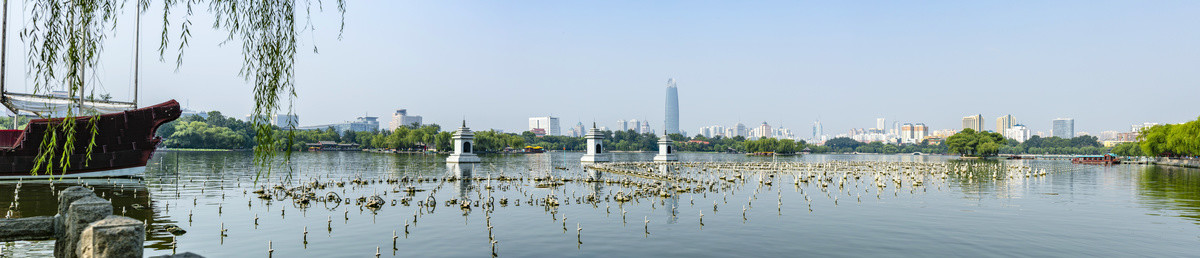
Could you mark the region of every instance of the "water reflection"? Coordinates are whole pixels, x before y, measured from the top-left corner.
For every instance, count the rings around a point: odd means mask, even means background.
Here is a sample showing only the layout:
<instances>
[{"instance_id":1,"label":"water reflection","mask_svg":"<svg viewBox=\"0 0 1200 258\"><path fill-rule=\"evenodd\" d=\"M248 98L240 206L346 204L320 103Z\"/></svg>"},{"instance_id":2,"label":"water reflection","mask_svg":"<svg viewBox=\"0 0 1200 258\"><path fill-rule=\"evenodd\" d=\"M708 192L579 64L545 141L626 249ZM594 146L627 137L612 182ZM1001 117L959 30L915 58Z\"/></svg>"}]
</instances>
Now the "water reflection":
<instances>
[{"instance_id":1,"label":"water reflection","mask_svg":"<svg viewBox=\"0 0 1200 258\"><path fill-rule=\"evenodd\" d=\"M1181 217L1186 218L1200 225L1200 173L1193 169L1188 169L1172 167L1152 166L1146 166L1137 173L1137 185L1140 198L1149 208L1159 211L1171 211Z\"/></svg>"},{"instance_id":2,"label":"water reflection","mask_svg":"<svg viewBox=\"0 0 1200 258\"><path fill-rule=\"evenodd\" d=\"M678 164L655 164L636 167L636 174L588 169L578 161L581 154L556 152L526 155L483 155L479 164L445 164L445 156L334 152L298 154L292 159L294 170L280 170L258 179L248 153L159 153L144 181L118 186L94 183L98 193L127 196L114 205L149 204L147 210L126 209L127 216L150 221L147 255L171 254L171 236L161 230L164 223L177 223L190 232L179 237L180 251L193 251L209 257L265 256L269 240L280 257L373 256L377 247L393 248L393 256L482 256L497 250L503 256L777 256L806 252L824 256L942 256L993 251L1018 256L1097 256L1106 253L1135 253L1151 256L1185 256L1195 252L1200 218L1200 180L1195 170L1133 166L1087 166L1043 160L955 161L953 157L900 155L811 155L771 158L723 154L681 153L680 160L730 162L831 164L852 161L868 162L862 171L813 166L791 167L796 171L763 173L752 169L710 169ZM274 199L262 199L253 191L310 184L314 180L329 187L314 191L318 197L334 193L349 200L303 208L277 190ZM53 215L53 194L46 183L25 182L14 216ZM971 173L909 173L919 164L898 164L894 162L934 163L930 166L981 164L993 166L961 166ZM389 204L378 210L364 210L352 200L380 194ZM614 161L649 161L654 153L613 153ZM14 187L0 184L0 210L12 204ZM552 194L563 203L549 208L539 203ZM1048 176L1024 177L1025 169L1050 171ZM633 201L615 201L616 192L637 196ZM472 201L468 210L449 202L454 199ZM683 177L716 182L707 184L672 179ZM417 206L420 201L438 199L433 207ZM379 182L397 178L422 179L390 183ZM812 177L802 179L791 174L800 170ZM350 183L356 179L376 180L364 185ZM1094 215L1072 218L1082 210ZM230 229L227 237L217 231L222 227ZM69 182L59 182L55 188L64 189ZM871 170L887 174L876 179ZM538 187L547 181L566 182ZM493 235L500 244L488 244ZM1159 237L1150 243L1137 241ZM891 181L900 176L904 184ZM1171 216L1148 216L1146 212ZM552 176L555 180L534 180Z\"/></svg>"}]
</instances>

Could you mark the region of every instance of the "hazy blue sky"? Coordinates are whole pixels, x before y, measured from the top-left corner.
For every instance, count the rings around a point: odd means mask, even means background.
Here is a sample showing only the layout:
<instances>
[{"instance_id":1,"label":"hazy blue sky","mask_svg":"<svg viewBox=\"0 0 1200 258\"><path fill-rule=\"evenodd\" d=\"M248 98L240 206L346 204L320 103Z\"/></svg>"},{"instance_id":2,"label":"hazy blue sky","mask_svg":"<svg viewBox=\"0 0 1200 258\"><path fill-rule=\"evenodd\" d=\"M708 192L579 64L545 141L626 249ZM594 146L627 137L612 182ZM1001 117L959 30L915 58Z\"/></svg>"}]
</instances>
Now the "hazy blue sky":
<instances>
[{"instance_id":1,"label":"hazy blue sky","mask_svg":"<svg viewBox=\"0 0 1200 258\"><path fill-rule=\"evenodd\" d=\"M662 130L665 82L670 76L678 80L681 128L694 135L700 126L768 123L792 128L800 136L809 136L812 122L820 117L828 135L859 127L873 127L875 118L925 123L936 129L959 129L961 117L981 113L986 119L985 128L994 128L994 118L1009 113L1036 131L1050 132L1050 121L1057 117L1075 117L1077 131L1128 130L1129 123L1188 121L1200 115L1196 101L1200 86L1200 1L873 1L869 2L723 1L349 1L344 39L337 40L337 15L330 6L313 17L317 33L304 33L297 62L298 97L294 106L302 125L333 123L368 114L387 123L394 108L405 108L431 122L452 126L465 116L472 127L524 131L529 116L560 116L564 130L579 121L613 127L617 119L649 119L656 130ZM240 45L217 46L224 34L208 29L209 17L195 17L194 36L182 67L176 73L173 61L159 62L156 50L162 14L150 12L143 21L142 103L176 99L197 110L216 110L239 117L252 111L251 87L235 75L240 67ZM132 16L126 15L107 50L99 81L118 98L126 95L131 76ZM10 20L10 86L25 87L22 43L14 36L23 24ZM321 53L310 51L315 42Z\"/></svg>"}]
</instances>

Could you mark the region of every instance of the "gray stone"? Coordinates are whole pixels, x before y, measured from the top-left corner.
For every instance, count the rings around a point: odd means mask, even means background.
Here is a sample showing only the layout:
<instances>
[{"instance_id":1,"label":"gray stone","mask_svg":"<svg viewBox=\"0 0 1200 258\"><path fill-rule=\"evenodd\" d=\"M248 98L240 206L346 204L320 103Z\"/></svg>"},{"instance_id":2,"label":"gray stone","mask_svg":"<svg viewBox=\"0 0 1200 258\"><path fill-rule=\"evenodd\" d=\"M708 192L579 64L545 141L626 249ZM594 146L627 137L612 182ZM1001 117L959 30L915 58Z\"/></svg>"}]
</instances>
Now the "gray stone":
<instances>
[{"instance_id":1,"label":"gray stone","mask_svg":"<svg viewBox=\"0 0 1200 258\"><path fill-rule=\"evenodd\" d=\"M72 258L77 256L75 256L80 234L92 223L98 221L112 215L113 209L111 202L92 195L77 200L69 205L68 211L62 221L64 228L64 237L58 238L55 244L56 250L55 257L66 258Z\"/></svg>"},{"instance_id":2,"label":"gray stone","mask_svg":"<svg viewBox=\"0 0 1200 258\"><path fill-rule=\"evenodd\" d=\"M165 255L150 257L153 258L202 258L204 257L190 252L184 252L186 253L182 253L173 255Z\"/></svg>"},{"instance_id":3,"label":"gray stone","mask_svg":"<svg viewBox=\"0 0 1200 258\"><path fill-rule=\"evenodd\" d=\"M75 202L86 197L95 197L94 192L86 187L78 186L72 186L60 192L58 198L58 212L55 216L54 227L55 233L55 237L58 241L55 242L55 253L56 257L74 257L75 241L64 241L69 239L66 220L68 216L71 205Z\"/></svg>"},{"instance_id":4,"label":"gray stone","mask_svg":"<svg viewBox=\"0 0 1200 258\"><path fill-rule=\"evenodd\" d=\"M55 235L54 224L55 218L48 216L12 219L6 219L0 220L0 242L14 241L23 240L27 241L32 240L45 240L54 239Z\"/></svg>"},{"instance_id":5,"label":"gray stone","mask_svg":"<svg viewBox=\"0 0 1200 258\"><path fill-rule=\"evenodd\" d=\"M76 253L76 257L85 258L110 257L143 257L143 244L145 236L145 223L128 217L110 215L104 219L91 224L84 229L80 236Z\"/></svg>"}]
</instances>

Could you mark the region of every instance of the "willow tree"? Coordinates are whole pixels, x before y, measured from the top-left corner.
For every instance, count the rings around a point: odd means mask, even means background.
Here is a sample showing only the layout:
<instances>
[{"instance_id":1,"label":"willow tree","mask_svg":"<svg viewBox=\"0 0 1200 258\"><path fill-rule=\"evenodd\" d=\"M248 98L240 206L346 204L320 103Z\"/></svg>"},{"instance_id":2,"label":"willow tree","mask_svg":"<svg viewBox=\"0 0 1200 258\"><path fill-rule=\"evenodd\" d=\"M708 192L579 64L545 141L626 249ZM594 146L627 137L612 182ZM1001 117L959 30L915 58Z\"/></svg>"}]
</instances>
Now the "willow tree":
<instances>
[{"instance_id":1,"label":"willow tree","mask_svg":"<svg viewBox=\"0 0 1200 258\"><path fill-rule=\"evenodd\" d=\"M158 49L161 60L165 61L168 48L177 48L176 67L182 65L184 52L191 37L192 19L196 10L205 10L215 18L211 28L225 31L227 36L221 44L241 44L242 66L238 75L253 85L255 106L251 121L256 128L255 165L270 171L270 166L277 156L277 149L292 145L294 134L278 135L268 121L269 115L280 111L286 102L288 113L292 113L291 105L296 93L294 87L294 67L298 32L316 30L311 24L312 10L322 11L325 5L323 1L301 0L163 0L156 8L163 10L161 40ZM87 74L95 74L106 38L117 29L116 22L122 15L128 0L27 0L29 18L21 32L21 38L28 47L28 66L34 82L34 93L65 89L70 96L82 96ZM75 145L84 144L89 157L94 143L73 143L76 128L73 119L65 119L42 140L41 151L33 173L43 172L50 174L56 169L67 170ZM152 5L151 0L136 0L134 16L138 20ZM335 0L335 6L342 19L338 32L344 27L345 0ZM56 146L55 137L64 137L68 141L62 146ZM78 113L68 108L67 116L96 115ZM303 27L297 27L299 14L306 22ZM97 132L92 125L90 133L95 136ZM290 157L290 147L288 151L285 157ZM183 14L173 16L177 11Z\"/></svg>"}]
</instances>

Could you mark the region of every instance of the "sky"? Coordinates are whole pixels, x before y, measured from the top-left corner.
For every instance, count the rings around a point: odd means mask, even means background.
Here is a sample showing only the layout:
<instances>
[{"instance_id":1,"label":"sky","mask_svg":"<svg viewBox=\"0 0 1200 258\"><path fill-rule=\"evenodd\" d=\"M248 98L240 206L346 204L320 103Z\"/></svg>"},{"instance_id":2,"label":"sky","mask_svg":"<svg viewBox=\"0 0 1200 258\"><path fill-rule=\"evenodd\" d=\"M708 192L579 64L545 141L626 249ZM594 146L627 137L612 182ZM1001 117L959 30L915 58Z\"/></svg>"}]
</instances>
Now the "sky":
<instances>
[{"instance_id":1,"label":"sky","mask_svg":"<svg viewBox=\"0 0 1200 258\"><path fill-rule=\"evenodd\" d=\"M303 30L296 64L297 98L292 101L301 126L334 123L365 115L378 116L384 126L395 109L402 108L431 122L453 127L465 118L474 130L493 128L511 132L525 131L529 116L559 116L564 130L578 122L614 127L619 119L647 120L661 132L667 78L678 81L681 129L695 135L701 126L767 123L792 129L799 136L810 136L812 121L821 120L828 135L842 133L851 128L874 128L875 118L926 124L933 129L960 129L963 116L983 114L986 128L995 128L995 118L1009 113L1033 131L1049 132L1053 118L1074 117L1077 132L1128 131L1130 124L1146 122L1177 123L1197 119L1200 78L1200 1L820 1L348 1L342 38L338 39L339 16L328 0L323 11L313 9L311 23L315 31ZM191 109L242 117L253 111L252 85L237 75L241 65L240 41L223 43L225 33L210 28L211 16L198 7L182 66L176 67L174 41L161 61L158 52L162 26L161 2L155 2L142 19L140 101L144 105L175 99ZM95 84L119 99L128 99L131 91L134 15L130 3L107 42ZM8 84L15 91L30 88L24 46L18 35L28 14L10 14ZM12 1L11 10L26 8L24 1ZM177 27L182 10L170 17Z\"/></svg>"}]
</instances>

